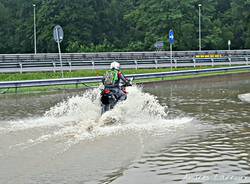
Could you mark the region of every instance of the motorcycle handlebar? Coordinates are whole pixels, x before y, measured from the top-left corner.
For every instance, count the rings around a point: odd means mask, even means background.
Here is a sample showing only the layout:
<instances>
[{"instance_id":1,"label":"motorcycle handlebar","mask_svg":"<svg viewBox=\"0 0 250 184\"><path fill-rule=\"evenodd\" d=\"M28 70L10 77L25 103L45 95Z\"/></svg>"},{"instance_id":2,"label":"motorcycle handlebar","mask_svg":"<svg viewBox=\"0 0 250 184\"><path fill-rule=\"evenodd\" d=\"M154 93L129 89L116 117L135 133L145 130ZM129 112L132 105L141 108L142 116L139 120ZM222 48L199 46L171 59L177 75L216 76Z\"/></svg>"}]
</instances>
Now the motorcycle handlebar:
<instances>
[{"instance_id":1,"label":"motorcycle handlebar","mask_svg":"<svg viewBox=\"0 0 250 184\"><path fill-rule=\"evenodd\" d=\"M128 80L127 81L127 82L122 81L124 82L122 82L123 84L122 83L121 87L125 87L132 86L132 84L133 78Z\"/></svg>"}]
</instances>

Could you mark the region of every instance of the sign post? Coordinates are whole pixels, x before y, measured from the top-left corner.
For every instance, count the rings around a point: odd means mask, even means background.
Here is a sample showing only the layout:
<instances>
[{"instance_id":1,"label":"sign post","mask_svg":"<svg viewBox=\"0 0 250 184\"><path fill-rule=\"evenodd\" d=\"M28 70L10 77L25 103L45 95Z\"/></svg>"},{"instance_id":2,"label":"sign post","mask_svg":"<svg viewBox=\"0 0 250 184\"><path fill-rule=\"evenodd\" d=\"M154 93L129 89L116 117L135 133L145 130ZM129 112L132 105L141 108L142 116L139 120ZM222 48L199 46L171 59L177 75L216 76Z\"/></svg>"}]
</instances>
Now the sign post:
<instances>
[{"instance_id":1,"label":"sign post","mask_svg":"<svg viewBox=\"0 0 250 184\"><path fill-rule=\"evenodd\" d=\"M170 53L171 67L171 72L172 70L172 60L173 54L172 51L173 53L172 49L172 45L173 45L175 40L174 39L174 31L171 29L170 28L169 35L170 49Z\"/></svg>"},{"instance_id":2,"label":"sign post","mask_svg":"<svg viewBox=\"0 0 250 184\"><path fill-rule=\"evenodd\" d=\"M60 61L61 69L61 74L62 78L64 78L62 64L62 59L61 52L60 43L62 42L64 34L63 31L62 27L59 25L58 25L54 27L53 31L53 35L54 39L57 43L58 45L58 49Z\"/></svg>"}]
</instances>

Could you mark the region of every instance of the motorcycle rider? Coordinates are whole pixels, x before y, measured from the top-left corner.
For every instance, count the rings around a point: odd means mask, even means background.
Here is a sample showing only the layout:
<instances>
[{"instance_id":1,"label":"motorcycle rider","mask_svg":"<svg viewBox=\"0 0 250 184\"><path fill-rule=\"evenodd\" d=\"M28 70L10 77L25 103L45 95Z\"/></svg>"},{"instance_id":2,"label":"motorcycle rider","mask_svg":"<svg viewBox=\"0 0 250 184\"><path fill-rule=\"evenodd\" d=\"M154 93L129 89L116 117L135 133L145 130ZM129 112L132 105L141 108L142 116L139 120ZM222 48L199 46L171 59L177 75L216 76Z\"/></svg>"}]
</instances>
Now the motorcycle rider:
<instances>
[{"instance_id":1,"label":"motorcycle rider","mask_svg":"<svg viewBox=\"0 0 250 184\"><path fill-rule=\"evenodd\" d=\"M123 89L120 85L120 83L121 81L125 83L126 87L127 86L131 85L128 79L126 79L122 72L120 70L120 63L116 62L112 62L110 65L110 70L106 72L104 76L103 77L102 82L105 88L103 89L107 89L115 91L115 94L117 101L120 100L125 100L127 97L125 89Z\"/></svg>"}]
</instances>

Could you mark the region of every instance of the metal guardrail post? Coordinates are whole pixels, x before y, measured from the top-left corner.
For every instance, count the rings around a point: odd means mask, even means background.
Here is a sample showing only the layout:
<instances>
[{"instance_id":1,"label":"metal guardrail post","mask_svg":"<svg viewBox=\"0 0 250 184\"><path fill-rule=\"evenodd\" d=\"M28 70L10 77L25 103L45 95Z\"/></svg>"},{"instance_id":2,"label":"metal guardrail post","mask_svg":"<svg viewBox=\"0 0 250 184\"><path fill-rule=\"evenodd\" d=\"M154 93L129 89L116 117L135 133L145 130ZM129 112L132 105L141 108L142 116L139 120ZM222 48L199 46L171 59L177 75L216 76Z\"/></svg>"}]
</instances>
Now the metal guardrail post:
<instances>
[{"instance_id":1,"label":"metal guardrail post","mask_svg":"<svg viewBox=\"0 0 250 184\"><path fill-rule=\"evenodd\" d=\"M71 73L72 69L71 62L68 62L69 66L69 70Z\"/></svg>"},{"instance_id":2,"label":"metal guardrail post","mask_svg":"<svg viewBox=\"0 0 250 184\"><path fill-rule=\"evenodd\" d=\"M95 63L96 62L92 61L92 70L95 70Z\"/></svg>"},{"instance_id":3,"label":"metal guardrail post","mask_svg":"<svg viewBox=\"0 0 250 184\"><path fill-rule=\"evenodd\" d=\"M196 66L196 61L193 57L193 65L195 69Z\"/></svg>"},{"instance_id":4,"label":"metal guardrail post","mask_svg":"<svg viewBox=\"0 0 250 184\"><path fill-rule=\"evenodd\" d=\"M56 65L54 61L53 63L53 71L55 74L56 70Z\"/></svg>"},{"instance_id":5,"label":"metal guardrail post","mask_svg":"<svg viewBox=\"0 0 250 184\"><path fill-rule=\"evenodd\" d=\"M248 65L248 60L249 62L248 57L245 58L246 61L246 65Z\"/></svg>"},{"instance_id":6,"label":"metal guardrail post","mask_svg":"<svg viewBox=\"0 0 250 184\"><path fill-rule=\"evenodd\" d=\"M22 73L22 63L19 62L20 70L21 75Z\"/></svg>"},{"instance_id":7,"label":"metal guardrail post","mask_svg":"<svg viewBox=\"0 0 250 184\"><path fill-rule=\"evenodd\" d=\"M212 67L214 67L214 60L215 59L211 58L212 63Z\"/></svg>"},{"instance_id":8,"label":"metal guardrail post","mask_svg":"<svg viewBox=\"0 0 250 184\"><path fill-rule=\"evenodd\" d=\"M177 68L177 59L174 59L175 64L175 68Z\"/></svg>"},{"instance_id":9,"label":"metal guardrail post","mask_svg":"<svg viewBox=\"0 0 250 184\"><path fill-rule=\"evenodd\" d=\"M158 69L158 63L157 59L153 60L155 61L155 68Z\"/></svg>"},{"instance_id":10,"label":"metal guardrail post","mask_svg":"<svg viewBox=\"0 0 250 184\"><path fill-rule=\"evenodd\" d=\"M138 67L138 63L137 60L133 61L135 62L135 68L137 71Z\"/></svg>"},{"instance_id":11,"label":"metal guardrail post","mask_svg":"<svg viewBox=\"0 0 250 184\"><path fill-rule=\"evenodd\" d=\"M229 66L233 65L231 63L231 58L228 58L229 62Z\"/></svg>"}]
</instances>

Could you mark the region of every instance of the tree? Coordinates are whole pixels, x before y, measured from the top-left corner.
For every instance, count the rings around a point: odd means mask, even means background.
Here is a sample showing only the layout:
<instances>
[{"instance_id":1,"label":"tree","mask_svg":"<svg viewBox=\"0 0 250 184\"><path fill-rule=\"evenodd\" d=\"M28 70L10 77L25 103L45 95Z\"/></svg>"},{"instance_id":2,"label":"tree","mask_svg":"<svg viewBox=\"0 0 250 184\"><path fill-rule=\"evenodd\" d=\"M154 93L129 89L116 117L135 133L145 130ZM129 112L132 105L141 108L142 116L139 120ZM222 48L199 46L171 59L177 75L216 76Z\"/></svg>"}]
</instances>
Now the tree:
<instances>
[{"instance_id":1,"label":"tree","mask_svg":"<svg viewBox=\"0 0 250 184\"><path fill-rule=\"evenodd\" d=\"M250 16L250 0L209 0L205 1L191 0L180 1L178 0L164 0L160 1L156 0L43 0L45 1L33 0L30 2L26 0L1 0L0 5L0 53L32 53L34 48L33 19L33 8L32 4L36 3L37 31L37 46L38 52L57 52L57 46L52 37L52 31L55 25L59 24L63 27L65 35L62 45L62 52L86 52L109 51L139 51L154 50L154 42L159 41L168 42L168 30L174 29L176 41L174 45L175 50L198 50L198 4L202 2L202 49L227 49L227 40L232 40L232 49L241 49L250 47L250 28L249 24ZM168 43L165 49L168 49Z\"/></svg>"}]
</instances>

